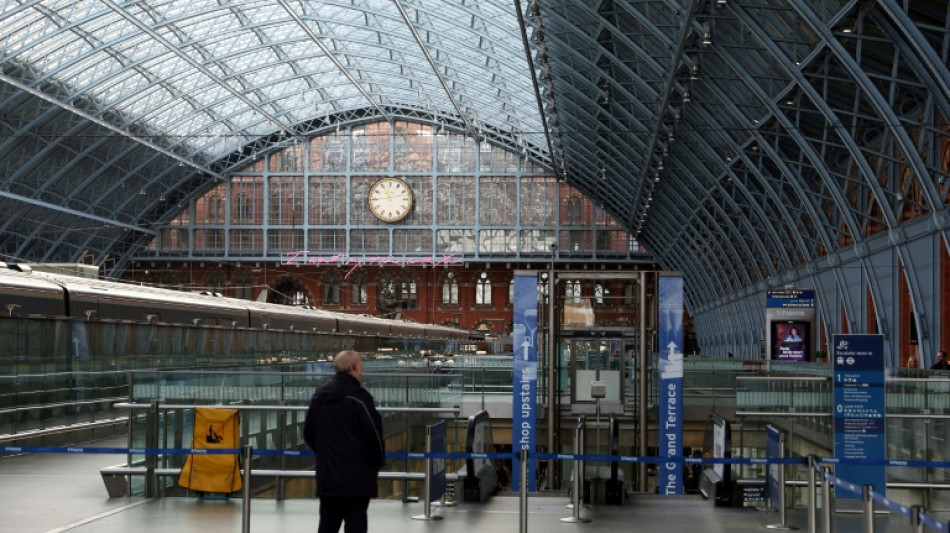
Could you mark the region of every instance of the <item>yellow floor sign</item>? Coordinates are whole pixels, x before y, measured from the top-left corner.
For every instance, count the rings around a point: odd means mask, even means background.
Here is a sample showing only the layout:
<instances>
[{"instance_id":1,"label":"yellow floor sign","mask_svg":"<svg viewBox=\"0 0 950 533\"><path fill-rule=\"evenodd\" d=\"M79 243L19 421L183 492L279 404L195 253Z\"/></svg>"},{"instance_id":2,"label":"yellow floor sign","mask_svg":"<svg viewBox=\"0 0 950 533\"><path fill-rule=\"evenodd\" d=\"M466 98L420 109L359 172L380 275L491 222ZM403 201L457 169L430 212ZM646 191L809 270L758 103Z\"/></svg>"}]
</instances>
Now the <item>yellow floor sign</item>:
<instances>
[{"instance_id":1,"label":"yellow floor sign","mask_svg":"<svg viewBox=\"0 0 950 533\"><path fill-rule=\"evenodd\" d=\"M238 460L238 455L209 454L207 455L189 455L178 479L178 485L199 492L230 493L243 489ZM237 409L203 408L196 408L192 449L234 449L239 447L239 421Z\"/></svg>"}]
</instances>

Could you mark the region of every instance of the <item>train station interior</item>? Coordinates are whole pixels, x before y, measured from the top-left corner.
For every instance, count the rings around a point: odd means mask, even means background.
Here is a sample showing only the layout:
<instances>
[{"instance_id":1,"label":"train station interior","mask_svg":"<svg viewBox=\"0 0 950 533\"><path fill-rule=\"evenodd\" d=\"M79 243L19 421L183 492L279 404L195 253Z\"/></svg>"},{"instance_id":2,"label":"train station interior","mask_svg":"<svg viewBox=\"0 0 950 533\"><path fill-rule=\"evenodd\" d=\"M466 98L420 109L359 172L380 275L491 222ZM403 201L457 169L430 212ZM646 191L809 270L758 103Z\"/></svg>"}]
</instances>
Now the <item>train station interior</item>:
<instances>
[{"instance_id":1,"label":"train station interior","mask_svg":"<svg viewBox=\"0 0 950 533\"><path fill-rule=\"evenodd\" d=\"M949 517L950 366L942 366L950 335L950 5L938 0L689 0L351 0L0 0L0 496L0 532L103 531L197 531L204 521L246 530L240 489L211 497L182 483L202 408L226 408L237 413L234 447L247 447L258 528L307 528L316 515L312 456L301 456L303 413L314 388L332 375L332 356L347 348L363 354L367 387L383 413L388 452L373 531L420 531L467 516L491 531L523 527L588 528L559 518L569 501L600 529L613 531L637 516L658 528L670 514L709 524L705 531L750 531L777 525L815 526L814 508L832 508L839 531L860 531L861 485L870 486L885 531L911 531L915 521L946 531ZM443 453L445 485L434 512L430 488L431 453ZM58 511L42 515L43 479L55 479ZM445 424L444 440L434 444L430 431ZM74 484L59 475L82 464Z\"/></svg>"}]
</instances>

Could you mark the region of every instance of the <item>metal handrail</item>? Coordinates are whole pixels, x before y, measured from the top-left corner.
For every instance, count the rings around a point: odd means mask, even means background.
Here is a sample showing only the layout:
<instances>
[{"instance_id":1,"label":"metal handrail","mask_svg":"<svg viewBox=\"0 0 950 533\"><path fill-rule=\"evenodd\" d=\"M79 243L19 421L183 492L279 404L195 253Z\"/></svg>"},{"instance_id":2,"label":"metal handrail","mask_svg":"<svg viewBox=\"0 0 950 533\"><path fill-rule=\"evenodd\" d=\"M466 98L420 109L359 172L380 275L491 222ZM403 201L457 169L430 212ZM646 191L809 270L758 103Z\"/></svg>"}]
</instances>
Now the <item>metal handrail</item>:
<instances>
[{"instance_id":1,"label":"metal handrail","mask_svg":"<svg viewBox=\"0 0 950 533\"><path fill-rule=\"evenodd\" d=\"M160 404L156 405L160 409L183 409L206 408L215 408L241 410L272 411L306 411L309 407L305 405L254 405L228 404L224 405L170 404ZM453 413L457 415L461 412L461 406L451 407L377 407L377 411L382 412L417 413ZM144 403L119 402L112 406L116 408L147 409L152 408L154 404Z\"/></svg>"}]
</instances>

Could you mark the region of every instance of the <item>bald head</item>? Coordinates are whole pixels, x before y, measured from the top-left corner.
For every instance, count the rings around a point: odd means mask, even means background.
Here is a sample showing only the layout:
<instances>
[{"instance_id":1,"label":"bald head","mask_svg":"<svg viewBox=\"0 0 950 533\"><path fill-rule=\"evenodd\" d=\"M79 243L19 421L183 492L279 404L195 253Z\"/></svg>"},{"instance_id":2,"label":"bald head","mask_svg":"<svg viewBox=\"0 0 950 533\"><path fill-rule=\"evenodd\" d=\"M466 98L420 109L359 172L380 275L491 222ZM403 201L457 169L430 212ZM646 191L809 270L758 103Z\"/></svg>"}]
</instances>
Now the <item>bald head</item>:
<instances>
[{"instance_id":1,"label":"bald head","mask_svg":"<svg viewBox=\"0 0 950 533\"><path fill-rule=\"evenodd\" d=\"M359 355L357 352L350 350L346 350L338 353L334 359L334 368L336 372L340 372L350 374L359 381L362 375L362 363Z\"/></svg>"}]
</instances>

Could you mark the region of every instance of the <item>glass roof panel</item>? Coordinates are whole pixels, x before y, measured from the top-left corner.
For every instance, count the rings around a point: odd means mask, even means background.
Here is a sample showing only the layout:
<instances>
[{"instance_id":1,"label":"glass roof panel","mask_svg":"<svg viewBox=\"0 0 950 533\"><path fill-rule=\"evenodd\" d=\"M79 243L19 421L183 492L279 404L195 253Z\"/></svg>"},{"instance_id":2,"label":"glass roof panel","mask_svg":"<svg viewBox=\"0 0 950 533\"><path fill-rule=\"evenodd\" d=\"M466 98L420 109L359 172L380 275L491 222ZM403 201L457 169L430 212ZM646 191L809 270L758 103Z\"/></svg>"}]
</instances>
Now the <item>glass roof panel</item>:
<instances>
[{"instance_id":1,"label":"glass roof panel","mask_svg":"<svg viewBox=\"0 0 950 533\"><path fill-rule=\"evenodd\" d=\"M407 13L424 42L419 44L396 6L387 0L288 4L320 42L316 42L279 3L260 0L221 4L212 0L175 0L117 5L118 13L107 3L86 0L42 9L2 10L9 15L1 32L19 43L4 50L19 53L21 59L77 91L87 91L94 100L128 115L128 119L154 130L180 134L189 128L209 130L217 119L246 131L253 123L271 131L288 126L275 117L303 120L322 113L372 105L360 91L373 95L376 103L394 103L455 113L454 100L468 122L482 122L509 129L523 129L525 121L533 123L533 132L541 129L529 73L525 67L520 33L512 26L513 6L507 1L468 5L452 3L403 2ZM507 122L513 116L520 118L517 126ZM334 63L320 47L330 49ZM186 113L204 111L185 120ZM433 65L426 57L422 45L432 57Z\"/></svg>"}]
</instances>

